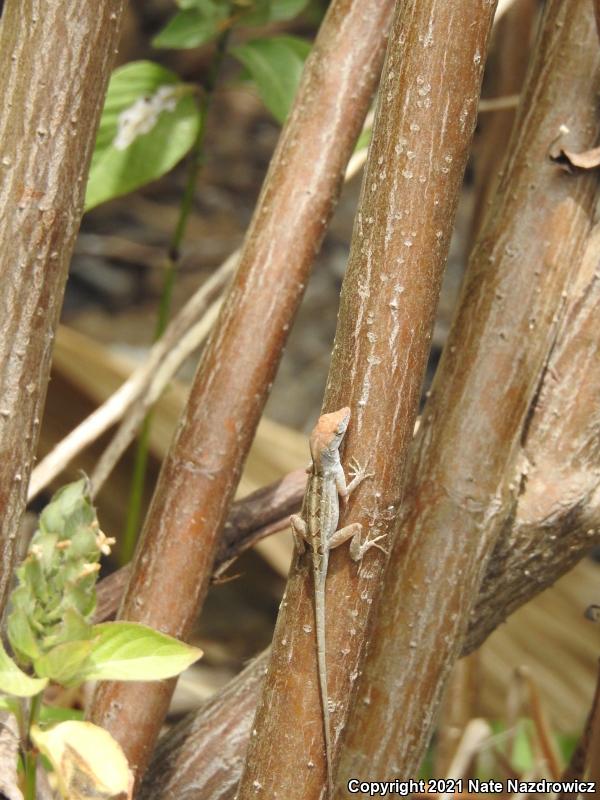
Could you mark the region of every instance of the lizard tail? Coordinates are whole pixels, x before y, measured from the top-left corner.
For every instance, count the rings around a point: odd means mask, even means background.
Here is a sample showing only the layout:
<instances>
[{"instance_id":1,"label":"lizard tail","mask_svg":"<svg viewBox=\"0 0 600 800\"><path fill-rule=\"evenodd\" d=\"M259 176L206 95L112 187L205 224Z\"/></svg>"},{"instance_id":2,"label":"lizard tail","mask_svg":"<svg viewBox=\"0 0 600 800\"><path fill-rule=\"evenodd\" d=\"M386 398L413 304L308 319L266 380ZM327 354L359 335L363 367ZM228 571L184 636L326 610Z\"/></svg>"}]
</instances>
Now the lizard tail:
<instances>
[{"instance_id":1,"label":"lizard tail","mask_svg":"<svg viewBox=\"0 0 600 800\"><path fill-rule=\"evenodd\" d=\"M327 798L333 798L333 774L329 704L327 672L325 624L325 590L328 562L328 554L324 554L321 558L321 564L315 570L315 613L318 673L322 708L327 774Z\"/></svg>"}]
</instances>

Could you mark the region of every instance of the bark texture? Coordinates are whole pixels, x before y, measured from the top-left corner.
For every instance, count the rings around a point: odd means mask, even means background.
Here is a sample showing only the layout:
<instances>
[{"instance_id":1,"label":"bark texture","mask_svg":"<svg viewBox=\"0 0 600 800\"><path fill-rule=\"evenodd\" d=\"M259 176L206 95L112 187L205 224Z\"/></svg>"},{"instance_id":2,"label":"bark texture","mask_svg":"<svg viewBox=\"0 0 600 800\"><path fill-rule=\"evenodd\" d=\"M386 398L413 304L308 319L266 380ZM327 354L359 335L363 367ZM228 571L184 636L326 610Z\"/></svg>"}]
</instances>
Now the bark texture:
<instances>
[{"instance_id":1,"label":"bark texture","mask_svg":"<svg viewBox=\"0 0 600 800\"><path fill-rule=\"evenodd\" d=\"M160 740L138 793L139 800L165 800L172 797L181 800L231 800L235 794L243 766L247 744L268 659L268 652L264 652L221 691L203 705L201 713L189 715Z\"/></svg>"},{"instance_id":2,"label":"bark texture","mask_svg":"<svg viewBox=\"0 0 600 800\"><path fill-rule=\"evenodd\" d=\"M186 800L232 800L240 778L255 711L269 659L269 652L264 652L235 680L235 689L230 685L172 729L159 742L140 792L142 800L161 800L176 797ZM488 599L484 602L480 593L474 616L471 620L462 655L466 654L484 640L490 631L492 618L499 625L509 613L503 603L508 603L512 610L554 582L570 568L572 561L580 559L593 543L599 541L600 517L596 517L594 535L582 537L577 527L570 532L565 528L560 539L557 533L569 515L569 496L556 500L562 514L552 520L541 519L538 526L529 525L522 530L523 543L527 534L531 537L528 548L528 564L543 564L544 573L538 572L535 580L530 580L530 569L525 569L502 548L490 560L483 589ZM219 754L219 780L213 781L215 747ZM227 721L227 736L219 724L214 722L215 717ZM494 586L498 592L498 604L494 601ZM542 461L536 459L542 472ZM513 596L519 599L512 603Z\"/></svg>"},{"instance_id":3,"label":"bark texture","mask_svg":"<svg viewBox=\"0 0 600 800\"><path fill-rule=\"evenodd\" d=\"M171 450L164 464L136 554L132 577L121 610L121 618L143 622L170 634L185 638L204 598L213 567L217 543L296 310L339 191L345 167L355 145L379 75L392 6L391 0L335 0L330 6L305 69L294 107L282 135L241 253L238 270L202 359ZM117 737L138 776L147 762L166 713L174 685L173 681L149 684L102 683L96 694L91 717Z\"/></svg>"},{"instance_id":4,"label":"bark texture","mask_svg":"<svg viewBox=\"0 0 600 800\"><path fill-rule=\"evenodd\" d=\"M483 67L495 3L469 1L452 3L416 0L398 3L383 73L373 136L355 224L330 372L323 408L326 412L348 405L353 412L344 450L375 474L354 493L340 518L339 527L351 521L363 523L363 536L371 538L392 532L401 502L406 452L412 439L441 281L447 255L455 210L474 127ZM273 653L239 789L239 800L282 797L303 800L322 798L326 775L323 717L317 670L311 554L306 553L292 568L275 631ZM358 568L350 559L346 545L331 553L326 592L328 690L333 746L343 725L363 655L368 617L378 590L385 559L381 552L371 549Z\"/></svg>"},{"instance_id":5,"label":"bark texture","mask_svg":"<svg viewBox=\"0 0 600 800\"><path fill-rule=\"evenodd\" d=\"M513 521L500 538L489 561L465 644L466 649L473 650L511 613L540 591L550 585L600 539L600 410L598 404L600 393L600 341L598 335L598 320L600 316L600 271L598 261L600 249L600 226L597 222L589 237L577 280L569 288L568 306L562 322L556 344L550 357L531 420L525 432L515 481L521 488Z\"/></svg>"},{"instance_id":6,"label":"bark texture","mask_svg":"<svg viewBox=\"0 0 600 800\"><path fill-rule=\"evenodd\" d=\"M600 228L597 223L589 235L577 282L569 290L568 306L531 418L529 432L523 444L520 476L527 472L512 528L499 542L489 562L463 647L463 656L481 644L489 633L512 612L559 578L593 546L600 541L600 510L598 500L600 477L600 418L597 401L600 390L600 343L595 331L600 313L600 279L597 254L600 250ZM268 662L268 653L263 653L238 679L161 739L139 795L146 800L180 797L184 800L232 800L240 777L255 710ZM258 520L268 521L257 492L246 509L244 499L230 519L235 519L238 532ZM280 495L283 501L299 503L299 481L291 475L279 488L260 492L268 510ZM582 776L584 760L582 756L580 771L567 774L572 777ZM256 521L253 509L261 511ZM225 729L216 720L224 720Z\"/></svg>"},{"instance_id":7,"label":"bark texture","mask_svg":"<svg viewBox=\"0 0 600 800\"><path fill-rule=\"evenodd\" d=\"M100 5L90 0L74 3L64 0L5 0L0 27L0 92L3 108L0 118L0 345L0 509L0 613L4 609L13 574L17 528L25 506L28 483L36 447L48 380L53 340L61 307L68 267L80 221L88 169L118 36L123 0L108 0Z\"/></svg>"},{"instance_id":8,"label":"bark texture","mask_svg":"<svg viewBox=\"0 0 600 800\"><path fill-rule=\"evenodd\" d=\"M345 797L347 778L357 774L367 780L381 775L409 777L414 775L425 750L448 672L462 651L470 613L490 554L514 511L521 484L518 471L520 446L558 329L559 314L578 267L591 225L597 185L596 175L564 175L548 160L548 148L562 125L568 125L575 146L585 149L596 141L599 128L597 105L599 55L591 6L577 1L552 0L548 5L518 119L508 164L486 227L471 260L460 304L414 447L407 496L372 633L370 649L343 745L335 797Z\"/></svg>"},{"instance_id":9,"label":"bark texture","mask_svg":"<svg viewBox=\"0 0 600 800\"><path fill-rule=\"evenodd\" d=\"M531 53L531 46L539 9L538 0L517 0L502 16L494 27L484 82L483 97L500 98L519 94L522 89ZM475 242L498 185L517 111L511 107L480 115L473 154L475 206L473 212L471 234L471 242Z\"/></svg>"}]
</instances>

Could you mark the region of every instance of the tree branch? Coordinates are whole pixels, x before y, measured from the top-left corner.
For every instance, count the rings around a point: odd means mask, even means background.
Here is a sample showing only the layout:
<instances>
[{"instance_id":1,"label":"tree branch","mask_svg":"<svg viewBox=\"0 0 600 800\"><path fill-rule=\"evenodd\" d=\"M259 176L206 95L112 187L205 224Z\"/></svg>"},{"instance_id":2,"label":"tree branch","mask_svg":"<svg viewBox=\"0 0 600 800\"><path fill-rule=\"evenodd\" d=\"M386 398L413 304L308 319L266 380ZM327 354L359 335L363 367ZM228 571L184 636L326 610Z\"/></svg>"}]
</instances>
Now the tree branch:
<instances>
[{"instance_id":1,"label":"tree branch","mask_svg":"<svg viewBox=\"0 0 600 800\"><path fill-rule=\"evenodd\" d=\"M74 3L64 0L6 0L0 27L0 92L3 104L0 126L2 149L0 196L0 413L0 439L3 448L0 463L0 546L2 565L0 576L0 613L4 607L13 576L17 528L25 505L31 467L35 453L48 380L53 339L60 312L69 262L81 217L87 174L107 83L116 48L123 2L114 0L99 4L90 0Z\"/></svg>"},{"instance_id":2,"label":"tree branch","mask_svg":"<svg viewBox=\"0 0 600 800\"><path fill-rule=\"evenodd\" d=\"M477 602L465 645L468 650L476 648L508 615L552 583L578 561L600 538L600 410L597 405L600 392L600 343L597 333L600 314L600 273L597 268L600 249L600 224L596 224L588 239L577 283L570 291L568 306L523 443L519 469L513 480L521 489L512 526L501 535L490 560Z\"/></svg>"},{"instance_id":3,"label":"tree branch","mask_svg":"<svg viewBox=\"0 0 600 800\"><path fill-rule=\"evenodd\" d=\"M568 123L574 146L584 149L596 140L599 128L597 105L599 51L590 5L550 0L511 143L511 155L490 217L470 262L459 310L441 361L413 451L412 468L397 539L387 571L381 605L374 619L370 648L354 709L345 732L336 797L345 796L346 780L353 774L369 779L382 774L413 777L429 740L438 704L449 670L462 651L469 617L489 556L513 514L520 487L518 473L520 445L557 335L558 314L581 261L593 214L597 176L563 174L548 160L548 148L562 125Z\"/></svg>"}]
</instances>

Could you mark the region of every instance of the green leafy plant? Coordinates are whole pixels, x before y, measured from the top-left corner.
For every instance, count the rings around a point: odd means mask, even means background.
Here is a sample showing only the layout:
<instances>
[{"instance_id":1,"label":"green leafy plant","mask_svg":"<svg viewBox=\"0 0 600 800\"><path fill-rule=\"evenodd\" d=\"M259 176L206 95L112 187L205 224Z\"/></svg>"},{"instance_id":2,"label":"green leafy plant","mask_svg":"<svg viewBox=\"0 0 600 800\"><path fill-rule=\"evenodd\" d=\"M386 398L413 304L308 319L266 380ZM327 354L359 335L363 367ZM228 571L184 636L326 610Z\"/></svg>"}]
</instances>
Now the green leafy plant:
<instances>
[{"instance_id":1,"label":"green leafy plant","mask_svg":"<svg viewBox=\"0 0 600 800\"><path fill-rule=\"evenodd\" d=\"M201 140L206 108L202 98L214 88L214 80L209 80L210 87L183 82L178 75L154 62L145 60L130 63L116 69L111 76L93 155L85 198L85 209L89 210L104 202L131 192L166 174ZM256 27L293 18L305 9L307 0L179 0L179 9L153 41L154 47L173 49L195 48L227 38L233 29ZM304 40L291 36L261 36L234 47L230 52L245 68L244 76L254 83L260 97L277 120L282 123L288 113L310 45Z\"/></svg>"},{"instance_id":2,"label":"green leafy plant","mask_svg":"<svg viewBox=\"0 0 600 800\"><path fill-rule=\"evenodd\" d=\"M71 774L74 760L83 758L79 740L88 742L96 736L98 748L106 747L105 732L88 723L61 722L48 731L44 729L43 691L50 681L66 687L77 686L87 680L159 680L177 675L201 656L201 651L143 625L125 622L93 624L92 617L96 604L96 583L102 554L107 555L114 541L101 531L90 499L87 480L83 479L60 489L40 516L39 526L30 543L26 557L16 572L18 584L12 593L7 625L7 637L14 655L13 660L0 643L0 691L4 694L3 707L15 713L22 733L23 765L27 798L35 796L36 748L60 741L61 758L53 766ZM63 794L70 778L61 772L57 782Z\"/></svg>"},{"instance_id":3,"label":"green leafy plant","mask_svg":"<svg viewBox=\"0 0 600 800\"><path fill-rule=\"evenodd\" d=\"M283 21L294 18L302 12L308 4L308 0L235 0L229 3L218 0L179 0L178 5L180 9L153 40L154 46L159 48L182 49L197 47L215 39L225 30L237 26L249 27L266 25L271 22Z\"/></svg>"},{"instance_id":4,"label":"green leafy plant","mask_svg":"<svg viewBox=\"0 0 600 800\"><path fill-rule=\"evenodd\" d=\"M91 165L87 187L85 205L88 210L108 200L130 192L165 174L189 151L197 138L202 122L196 87L181 81L176 74L151 61L139 61L130 63L115 70L110 80Z\"/></svg>"}]
</instances>

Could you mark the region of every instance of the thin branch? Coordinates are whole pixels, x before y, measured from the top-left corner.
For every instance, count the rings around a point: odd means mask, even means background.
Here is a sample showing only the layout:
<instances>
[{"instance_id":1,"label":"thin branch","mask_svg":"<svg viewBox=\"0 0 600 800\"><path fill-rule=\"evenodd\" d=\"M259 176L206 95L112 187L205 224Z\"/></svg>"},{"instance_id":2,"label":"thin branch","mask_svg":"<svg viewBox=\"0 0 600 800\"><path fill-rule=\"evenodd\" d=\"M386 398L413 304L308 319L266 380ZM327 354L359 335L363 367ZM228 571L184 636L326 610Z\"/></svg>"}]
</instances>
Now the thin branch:
<instances>
[{"instance_id":1,"label":"thin branch","mask_svg":"<svg viewBox=\"0 0 600 800\"><path fill-rule=\"evenodd\" d=\"M133 573L121 610L121 617L147 624L185 639L204 599L212 571L217 543L296 311L339 192L344 172L368 110L382 59L391 0L333 0L306 64L294 107L282 134L241 253L239 267L199 366L177 434L162 470L134 562ZM167 711L174 681L142 685L103 683L97 690L91 715L120 741L133 768L139 774L146 764Z\"/></svg>"},{"instance_id":2,"label":"thin branch","mask_svg":"<svg viewBox=\"0 0 600 800\"><path fill-rule=\"evenodd\" d=\"M87 174L104 97L118 39L123 0L100 4L87 0L73 4L69 1L11 0L4 5L0 30L0 94L4 108L0 117L0 140L2 144L0 199L0 439L3 448L0 463L0 551L2 562L0 574L0 613L4 607L13 576L17 530L23 512L49 376L53 340L61 307L68 267L81 216Z\"/></svg>"},{"instance_id":3,"label":"thin branch","mask_svg":"<svg viewBox=\"0 0 600 800\"><path fill-rule=\"evenodd\" d=\"M210 304L226 287L234 271L239 254L236 250L194 294L170 324L162 337L152 348L146 361L100 406L61 441L36 467L32 472L28 496L28 502L34 498L86 447L97 439L134 407L149 408L145 397L151 392L153 397L158 397L184 361L201 343L206 334L203 318ZM107 475L99 473L93 489L97 492ZM165 369L165 363L170 363L169 369Z\"/></svg>"},{"instance_id":4,"label":"thin branch","mask_svg":"<svg viewBox=\"0 0 600 800\"><path fill-rule=\"evenodd\" d=\"M500 110L516 109L519 103L520 95L516 94L490 98L483 98L480 100L478 110L480 114L494 112Z\"/></svg>"}]
</instances>

